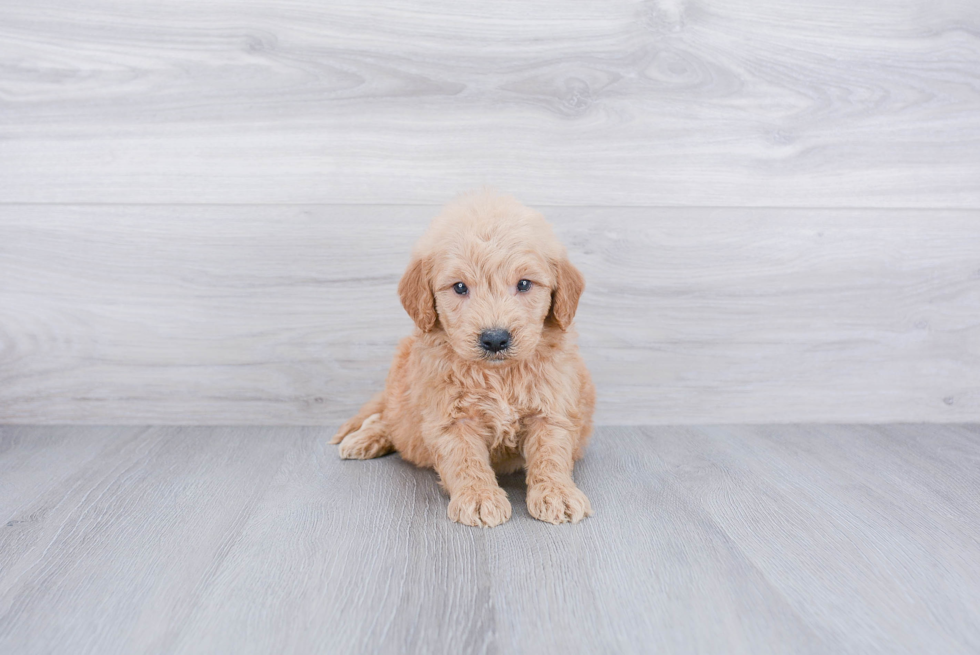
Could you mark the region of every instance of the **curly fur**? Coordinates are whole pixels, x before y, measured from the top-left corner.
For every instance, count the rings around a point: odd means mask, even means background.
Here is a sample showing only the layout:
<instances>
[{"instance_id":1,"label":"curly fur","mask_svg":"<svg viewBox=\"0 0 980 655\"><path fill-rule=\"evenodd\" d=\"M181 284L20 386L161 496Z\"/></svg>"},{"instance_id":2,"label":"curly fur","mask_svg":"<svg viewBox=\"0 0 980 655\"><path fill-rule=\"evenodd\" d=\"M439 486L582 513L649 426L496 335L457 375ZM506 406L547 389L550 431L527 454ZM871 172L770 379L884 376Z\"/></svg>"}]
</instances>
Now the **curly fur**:
<instances>
[{"instance_id":1,"label":"curly fur","mask_svg":"<svg viewBox=\"0 0 980 655\"><path fill-rule=\"evenodd\" d=\"M446 206L417 245L398 289L402 304L417 326L415 333L400 342L384 389L342 426L333 439L343 458L367 459L397 450L406 461L435 469L450 497L448 517L470 526L495 526L510 518L511 506L495 475L526 469L528 510L534 517L551 523L576 522L592 513L589 501L572 481L573 462L581 457L591 431L595 391L576 344L572 322L585 281L543 217L512 198L484 191L465 195ZM491 356L478 345L481 331L501 327L512 333L511 346L503 353ZM457 295L452 286L461 280L470 289L465 296ZM531 290L519 292L516 285L520 279L531 280Z\"/></svg>"}]
</instances>

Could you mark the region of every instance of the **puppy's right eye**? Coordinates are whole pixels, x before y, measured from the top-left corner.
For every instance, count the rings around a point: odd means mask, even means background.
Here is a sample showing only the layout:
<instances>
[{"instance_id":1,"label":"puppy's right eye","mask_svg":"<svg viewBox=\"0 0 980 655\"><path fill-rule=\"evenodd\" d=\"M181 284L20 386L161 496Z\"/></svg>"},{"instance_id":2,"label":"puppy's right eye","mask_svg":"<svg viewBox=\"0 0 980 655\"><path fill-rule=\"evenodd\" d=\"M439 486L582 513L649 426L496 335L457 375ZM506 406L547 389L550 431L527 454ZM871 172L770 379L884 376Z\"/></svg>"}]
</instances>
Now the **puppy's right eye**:
<instances>
[{"instance_id":1,"label":"puppy's right eye","mask_svg":"<svg viewBox=\"0 0 980 655\"><path fill-rule=\"evenodd\" d=\"M458 282L453 285L453 290L459 295L466 295L468 291L467 287L463 282Z\"/></svg>"}]
</instances>

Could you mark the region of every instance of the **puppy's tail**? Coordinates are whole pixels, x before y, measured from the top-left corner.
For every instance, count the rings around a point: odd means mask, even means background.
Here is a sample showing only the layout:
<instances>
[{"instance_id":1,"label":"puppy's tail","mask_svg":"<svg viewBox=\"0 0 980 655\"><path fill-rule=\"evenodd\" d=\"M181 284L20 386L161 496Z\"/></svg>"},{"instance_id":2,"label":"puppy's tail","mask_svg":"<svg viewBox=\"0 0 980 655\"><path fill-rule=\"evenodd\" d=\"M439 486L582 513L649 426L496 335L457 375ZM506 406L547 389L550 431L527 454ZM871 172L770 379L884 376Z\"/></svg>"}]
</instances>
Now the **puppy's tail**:
<instances>
[{"instance_id":1,"label":"puppy's tail","mask_svg":"<svg viewBox=\"0 0 980 655\"><path fill-rule=\"evenodd\" d=\"M384 392L379 392L363 405L356 415L344 423L330 441L331 444L339 444L347 435L360 429L365 420L374 414L382 413L384 406Z\"/></svg>"}]
</instances>

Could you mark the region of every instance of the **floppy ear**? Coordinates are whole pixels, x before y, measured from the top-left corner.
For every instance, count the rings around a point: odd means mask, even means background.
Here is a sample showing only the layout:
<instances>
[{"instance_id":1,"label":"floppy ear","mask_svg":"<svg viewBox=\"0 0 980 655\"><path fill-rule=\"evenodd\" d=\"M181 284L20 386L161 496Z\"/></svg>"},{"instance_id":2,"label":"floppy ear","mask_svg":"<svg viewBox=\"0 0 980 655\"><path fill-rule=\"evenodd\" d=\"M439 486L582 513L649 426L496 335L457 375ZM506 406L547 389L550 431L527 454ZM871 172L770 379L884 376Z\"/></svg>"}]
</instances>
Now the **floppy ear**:
<instances>
[{"instance_id":1,"label":"floppy ear","mask_svg":"<svg viewBox=\"0 0 980 655\"><path fill-rule=\"evenodd\" d=\"M402 305L418 327L424 332L431 331L436 323L437 316L435 306L435 300L431 286L430 277L430 263L427 258L419 257L414 257L399 282L398 291Z\"/></svg>"},{"instance_id":2,"label":"floppy ear","mask_svg":"<svg viewBox=\"0 0 980 655\"><path fill-rule=\"evenodd\" d=\"M577 268L573 266L566 256L556 263L556 287L553 291L551 307L548 318L554 320L562 330L566 330L570 327L575 315L580 296L585 286L584 278Z\"/></svg>"}]
</instances>

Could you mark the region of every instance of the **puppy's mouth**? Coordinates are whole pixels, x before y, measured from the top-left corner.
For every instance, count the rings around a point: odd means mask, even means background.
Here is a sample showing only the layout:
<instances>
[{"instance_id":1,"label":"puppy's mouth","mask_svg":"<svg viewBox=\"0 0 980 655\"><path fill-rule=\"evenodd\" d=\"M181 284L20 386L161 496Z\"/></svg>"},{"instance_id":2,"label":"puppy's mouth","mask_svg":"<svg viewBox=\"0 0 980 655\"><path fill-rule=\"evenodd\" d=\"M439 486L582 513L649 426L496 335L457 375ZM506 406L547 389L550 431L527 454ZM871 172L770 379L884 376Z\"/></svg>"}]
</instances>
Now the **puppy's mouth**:
<instances>
[{"instance_id":1,"label":"puppy's mouth","mask_svg":"<svg viewBox=\"0 0 980 655\"><path fill-rule=\"evenodd\" d=\"M502 363L510 359L509 353L505 351L495 352L492 353L484 351L481 355L480 360L493 365Z\"/></svg>"}]
</instances>

